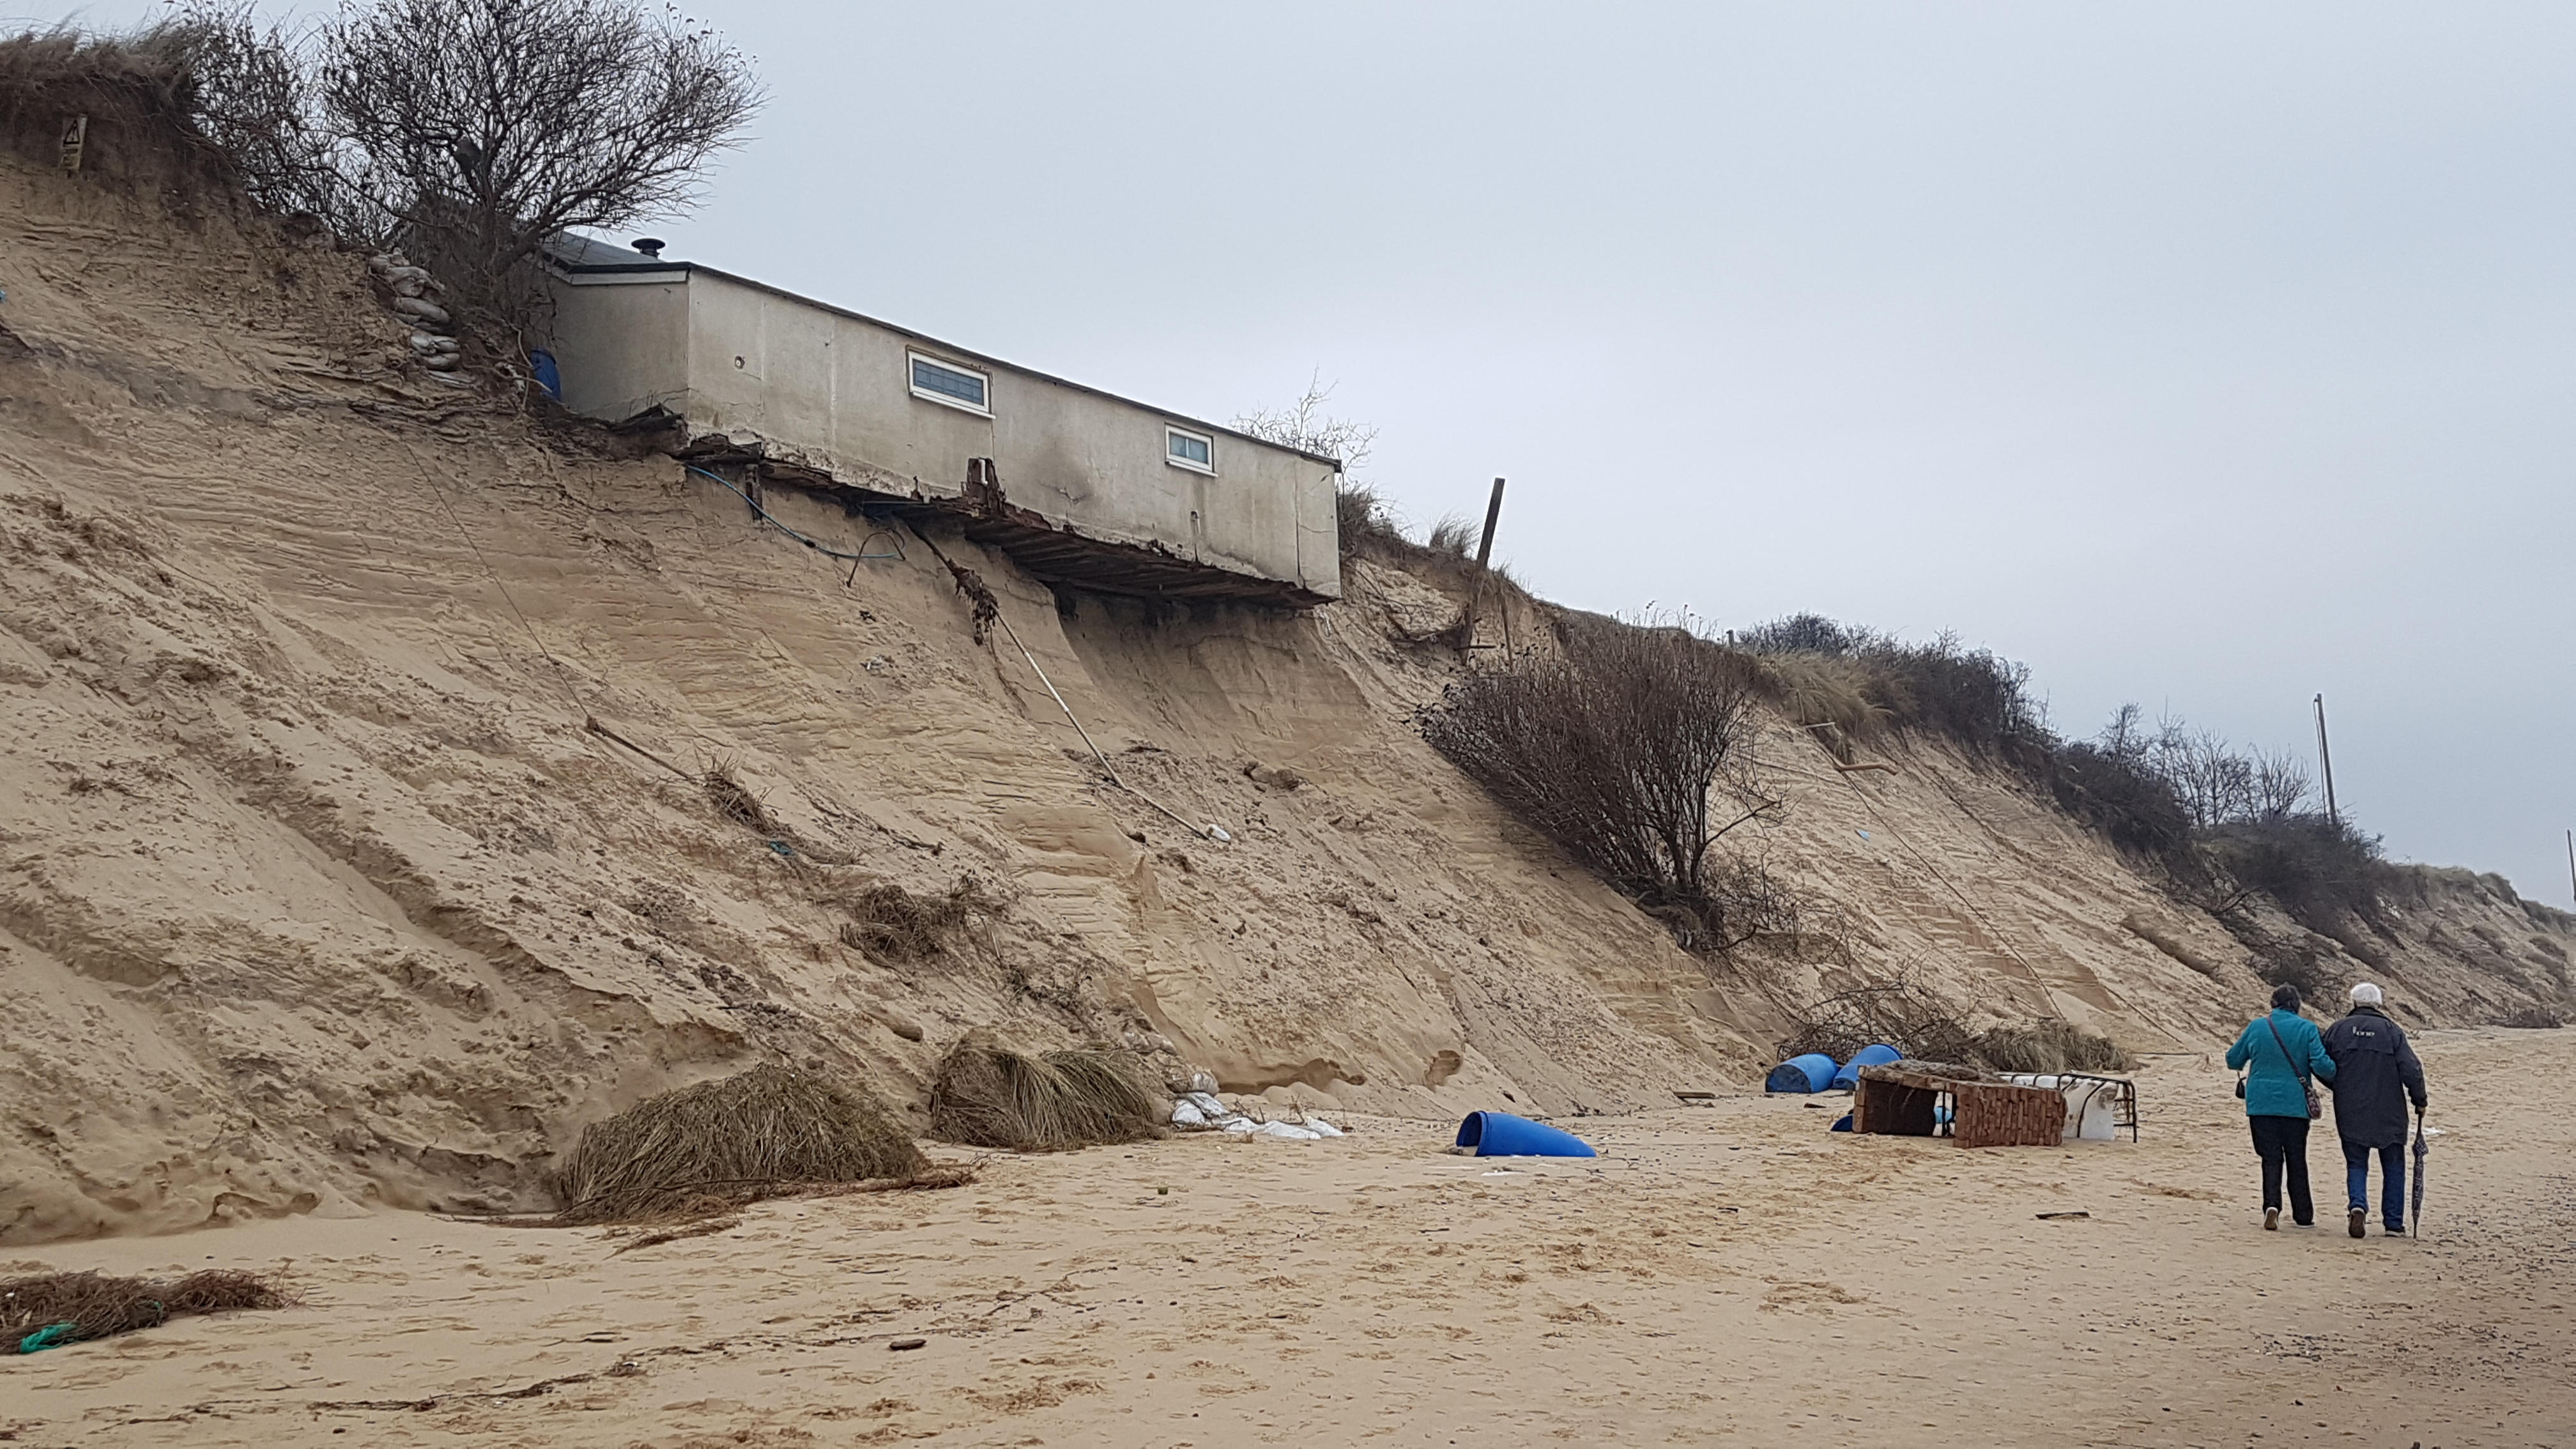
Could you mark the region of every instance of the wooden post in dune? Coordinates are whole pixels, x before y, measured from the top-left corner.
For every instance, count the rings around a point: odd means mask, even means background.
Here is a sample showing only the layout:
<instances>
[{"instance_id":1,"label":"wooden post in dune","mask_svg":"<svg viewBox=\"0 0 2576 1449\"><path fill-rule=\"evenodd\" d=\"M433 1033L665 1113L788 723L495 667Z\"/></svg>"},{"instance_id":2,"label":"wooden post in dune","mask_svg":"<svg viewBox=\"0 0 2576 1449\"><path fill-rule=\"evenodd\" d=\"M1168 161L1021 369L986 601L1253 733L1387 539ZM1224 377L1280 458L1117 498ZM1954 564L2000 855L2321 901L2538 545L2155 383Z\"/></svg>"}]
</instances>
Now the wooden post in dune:
<instances>
[{"instance_id":1,"label":"wooden post in dune","mask_svg":"<svg viewBox=\"0 0 2576 1449\"><path fill-rule=\"evenodd\" d=\"M1465 618L1464 636L1466 648L1476 649L1476 631L1506 480L1498 476L1493 483L1476 557L1476 576ZM1505 610L1506 650L1508 655L1509 618Z\"/></svg>"},{"instance_id":2,"label":"wooden post in dune","mask_svg":"<svg viewBox=\"0 0 2576 1449\"><path fill-rule=\"evenodd\" d=\"M2326 807L2330 821L2340 823L2334 786L2325 710L2320 692L2314 700L2315 718Z\"/></svg>"}]
</instances>

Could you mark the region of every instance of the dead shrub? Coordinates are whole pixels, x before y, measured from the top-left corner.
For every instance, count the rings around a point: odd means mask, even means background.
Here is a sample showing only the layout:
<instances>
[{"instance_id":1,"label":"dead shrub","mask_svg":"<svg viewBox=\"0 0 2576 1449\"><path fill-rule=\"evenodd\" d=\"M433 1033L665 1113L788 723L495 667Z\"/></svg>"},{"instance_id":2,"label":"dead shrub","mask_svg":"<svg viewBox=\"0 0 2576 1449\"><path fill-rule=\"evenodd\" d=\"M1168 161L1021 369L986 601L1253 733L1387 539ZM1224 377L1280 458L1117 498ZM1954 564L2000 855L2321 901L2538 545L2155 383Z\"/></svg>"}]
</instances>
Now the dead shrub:
<instances>
[{"instance_id":1,"label":"dead shrub","mask_svg":"<svg viewBox=\"0 0 2576 1449\"><path fill-rule=\"evenodd\" d=\"M816 1185L880 1181L927 1185L937 1173L901 1127L867 1093L794 1068L774 1064L653 1097L586 1128L554 1184L566 1207L549 1221L554 1225L680 1221L726 1213L750 1201L802 1191Z\"/></svg>"},{"instance_id":2,"label":"dead shrub","mask_svg":"<svg viewBox=\"0 0 2576 1449\"><path fill-rule=\"evenodd\" d=\"M1746 657L1679 629L1600 622L1580 627L1562 657L1522 656L1473 673L1416 716L1423 737L1518 818L1545 834L1688 939L1711 945L1744 937L1743 924L1732 919L1710 852L1717 839L1746 822L1775 817L1781 803L1761 790L1746 747L1752 670Z\"/></svg>"},{"instance_id":3,"label":"dead shrub","mask_svg":"<svg viewBox=\"0 0 2576 1449\"><path fill-rule=\"evenodd\" d=\"M159 1325L175 1317L233 1311L277 1309L294 1302L292 1295L268 1277L240 1271L206 1270L172 1280L106 1276L95 1272L51 1273L0 1280L0 1352L18 1352L21 1341L45 1329L67 1324L70 1331L53 1337L52 1343L87 1341Z\"/></svg>"},{"instance_id":4,"label":"dead shrub","mask_svg":"<svg viewBox=\"0 0 2576 1449\"><path fill-rule=\"evenodd\" d=\"M978 917L998 918L1006 907L970 874L943 893L919 896L892 882L871 886L837 903L851 918L840 927L839 936L845 945L894 962L909 964L923 962L953 948Z\"/></svg>"},{"instance_id":5,"label":"dead shrub","mask_svg":"<svg viewBox=\"0 0 2576 1449\"><path fill-rule=\"evenodd\" d=\"M1781 1058L1820 1052L1839 1062L1848 1061L1863 1047L1880 1043L1895 1048L1908 1060L1966 1064L1979 1058L1978 1039L1943 1002L1901 972L1888 981L1836 993L1790 1011L1793 1030L1775 1045Z\"/></svg>"},{"instance_id":6,"label":"dead shrub","mask_svg":"<svg viewBox=\"0 0 2576 1449\"><path fill-rule=\"evenodd\" d=\"M1996 1027L1977 1037L1976 1055L1997 1071L2038 1073L2081 1072L2119 1072L2133 1070L2136 1062L2111 1039L2060 1019L2044 1018L2024 1027Z\"/></svg>"},{"instance_id":7,"label":"dead shrub","mask_svg":"<svg viewBox=\"0 0 2576 1449\"><path fill-rule=\"evenodd\" d=\"M1156 1096L1132 1055L1097 1046L1024 1056L976 1033L953 1049L941 1064L931 1096L932 1135L946 1141L1021 1151L1050 1151L1141 1140L1160 1135Z\"/></svg>"}]
</instances>

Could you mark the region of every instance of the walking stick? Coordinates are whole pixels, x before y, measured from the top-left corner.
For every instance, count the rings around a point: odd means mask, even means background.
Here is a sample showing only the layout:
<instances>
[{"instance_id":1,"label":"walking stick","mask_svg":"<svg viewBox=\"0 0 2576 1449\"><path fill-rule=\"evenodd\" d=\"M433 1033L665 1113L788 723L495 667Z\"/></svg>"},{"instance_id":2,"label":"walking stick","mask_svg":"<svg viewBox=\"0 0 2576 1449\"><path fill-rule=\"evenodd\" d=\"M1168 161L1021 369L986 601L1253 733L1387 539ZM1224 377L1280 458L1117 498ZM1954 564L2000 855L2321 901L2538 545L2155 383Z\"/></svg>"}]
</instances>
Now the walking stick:
<instances>
[{"instance_id":1,"label":"walking stick","mask_svg":"<svg viewBox=\"0 0 2576 1449\"><path fill-rule=\"evenodd\" d=\"M2428 1152L2423 1123L2423 1112L2420 1108L2416 1114L2417 1128L2412 1151L2414 1166L2414 1179L2411 1190L2410 1236L2419 1237L2425 1189L2425 1170Z\"/></svg>"}]
</instances>

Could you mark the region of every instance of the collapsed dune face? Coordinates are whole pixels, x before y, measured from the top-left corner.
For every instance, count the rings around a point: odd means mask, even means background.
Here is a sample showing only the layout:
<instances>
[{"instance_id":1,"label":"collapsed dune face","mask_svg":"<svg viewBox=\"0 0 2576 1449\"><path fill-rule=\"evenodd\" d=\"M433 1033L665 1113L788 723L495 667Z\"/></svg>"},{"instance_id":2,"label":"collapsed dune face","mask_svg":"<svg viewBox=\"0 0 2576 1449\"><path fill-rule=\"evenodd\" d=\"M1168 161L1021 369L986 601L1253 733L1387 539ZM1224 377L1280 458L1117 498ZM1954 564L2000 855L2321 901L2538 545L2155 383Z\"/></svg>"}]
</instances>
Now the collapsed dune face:
<instances>
[{"instance_id":1,"label":"collapsed dune face","mask_svg":"<svg viewBox=\"0 0 2576 1449\"><path fill-rule=\"evenodd\" d=\"M1346 601L1307 615L1066 599L957 537L924 539L800 494L767 500L794 527L841 547L899 556L839 568L756 522L738 498L661 457L616 458L598 439L521 419L420 373L352 258L200 203L194 214L9 161L0 170L0 1023L0 1243L384 1206L495 1210L544 1204L546 1168L584 1124L650 1093L771 1059L829 1067L916 1113L937 1057L975 1027L1041 1044L1095 1038L1283 1100L1430 1116L1478 1106L1607 1111L1751 1078L1789 1002L1902 967L1989 1018L2062 1013L2144 1050L2205 1050L2260 993L2245 948L2018 787L1934 743L1898 747L1895 772L1850 776L1784 721L1761 744L1792 809L1761 845L1777 868L1844 912L1852 966L1759 955L1713 967L1496 808L1421 742L1409 719L1458 669L1455 652L1405 643L1455 618L1459 598L1396 567L1355 560ZM1007 637L980 642L929 542L983 573L1016 631L1132 789L1115 786Z\"/></svg>"}]
</instances>

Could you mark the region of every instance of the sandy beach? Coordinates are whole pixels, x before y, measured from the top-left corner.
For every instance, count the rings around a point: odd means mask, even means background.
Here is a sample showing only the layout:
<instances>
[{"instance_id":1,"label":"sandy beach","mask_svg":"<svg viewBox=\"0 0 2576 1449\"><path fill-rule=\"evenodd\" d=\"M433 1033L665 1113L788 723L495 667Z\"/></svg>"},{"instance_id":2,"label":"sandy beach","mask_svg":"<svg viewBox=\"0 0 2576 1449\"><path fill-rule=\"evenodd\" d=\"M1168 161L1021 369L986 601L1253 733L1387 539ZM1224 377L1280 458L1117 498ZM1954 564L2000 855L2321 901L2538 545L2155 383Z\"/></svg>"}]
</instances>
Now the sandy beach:
<instances>
[{"instance_id":1,"label":"sandy beach","mask_svg":"<svg viewBox=\"0 0 2576 1449\"><path fill-rule=\"evenodd\" d=\"M1479 1160L1445 1154L1442 1124L1363 1118L1342 1142L1174 1140L1046 1157L997 1157L963 1190L770 1202L727 1231L626 1251L612 1233L508 1228L399 1212L52 1246L17 1255L8 1270L252 1267L289 1275L305 1298L290 1310L204 1319L10 1361L0 1427L18 1445L857 1445L917 1440L962 1445L1546 1444L2291 1445L2543 1446L2576 1439L2569 1273L2576 1251L2567 1114L2532 1109L2576 1077L2576 1036L2491 1030L2428 1035L2437 1126L2423 1237L2348 1239L2330 1118L2312 1148L2324 1226L2260 1231L2253 1158L2216 1059L2158 1057L2141 1074L2143 1141L1965 1152L1944 1142L1829 1134L1843 1102L1737 1096L1703 1107L1567 1122L1602 1147L1597 1161Z\"/></svg>"}]
</instances>

